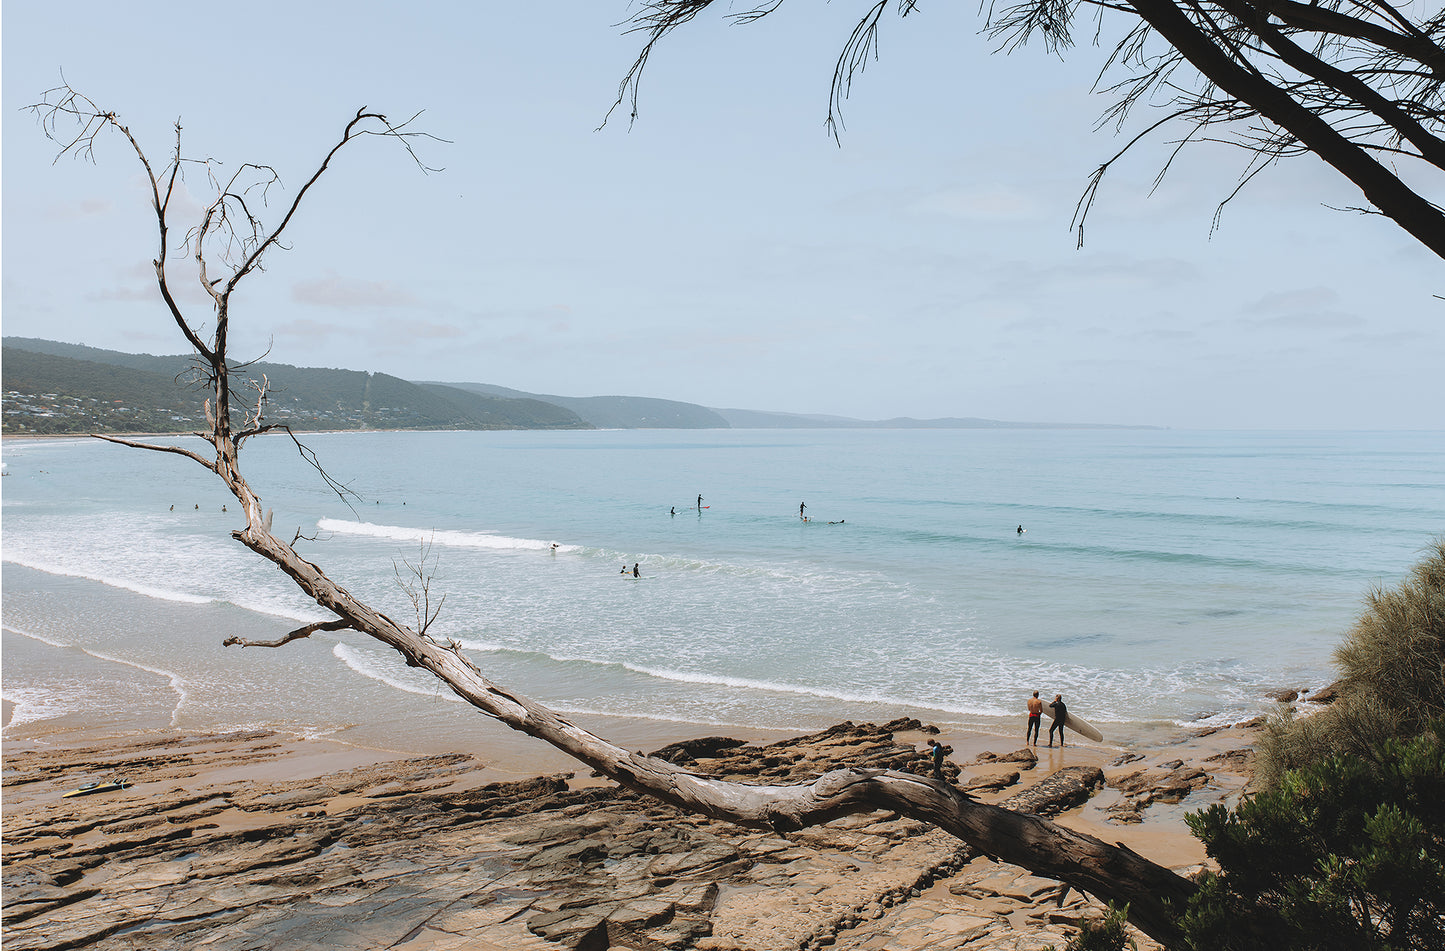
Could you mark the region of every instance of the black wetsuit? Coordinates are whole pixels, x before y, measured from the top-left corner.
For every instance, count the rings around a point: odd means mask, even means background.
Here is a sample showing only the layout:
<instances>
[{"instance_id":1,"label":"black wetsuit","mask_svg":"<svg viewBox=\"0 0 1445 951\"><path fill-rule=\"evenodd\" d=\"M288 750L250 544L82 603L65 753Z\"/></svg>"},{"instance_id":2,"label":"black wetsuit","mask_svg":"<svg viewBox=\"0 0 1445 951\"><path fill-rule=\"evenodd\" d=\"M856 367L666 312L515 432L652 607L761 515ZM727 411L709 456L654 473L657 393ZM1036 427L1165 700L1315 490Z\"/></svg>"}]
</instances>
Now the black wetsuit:
<instances>
[{"instance_id":1,"label":"black wetsuit","mask_svg":"<svg viewBox=\"0 0 1445 951\"><path fill-rule=\"evenodd\" d=\"M1060 747L1064 747L1064 722L1067 716L1067 710L1063 700L1057 700L1052 703L1053 715L1053 720L1050 728L1048 745L1052 747L1054 731L1058 730Z\"/></svg>"}]
</instances>

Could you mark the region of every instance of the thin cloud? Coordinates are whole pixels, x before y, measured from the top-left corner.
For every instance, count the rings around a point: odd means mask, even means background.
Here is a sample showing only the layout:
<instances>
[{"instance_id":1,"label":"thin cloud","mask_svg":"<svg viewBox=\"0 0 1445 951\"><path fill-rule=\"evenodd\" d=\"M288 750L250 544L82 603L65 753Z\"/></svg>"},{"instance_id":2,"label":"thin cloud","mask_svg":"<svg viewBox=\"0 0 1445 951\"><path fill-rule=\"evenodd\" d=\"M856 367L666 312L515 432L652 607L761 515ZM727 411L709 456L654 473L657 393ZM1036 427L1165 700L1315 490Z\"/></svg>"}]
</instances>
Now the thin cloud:
<instances>
[{"instance_id":1,"label":"thin cloud","mask_svg":"<svg viewBox=\"0 0 1445 951\"><path fill-rule=\"evenodd\" d=\"M464 336L463 330L455 325L416 320L408 320L389 325L385 330L386 337L401 336L422 339L456 339Z\"/></svg>"},{"instance_id":2,"label":"thin cloud","mask_svg":"<svg viewBox=\"0 0 1445 951\"><path fill-rule=\"evenodd\" d=\"M1319 286L1267 293L1246 306L1245 310L1250 313L1273 314L1311 310L1320 310L1337 306L1339 301L1339 294L1333 289Z\"/></svg>"},{"instance_id":3,"label":"thin cloud","mask_svg":"<svg viewBox=\"0 0 1445 951\"><path fill-rule=\"evenodd\" d=\"M345 277L329 271L321 280L292 284L291 296L294 301L314 306L350 309L365 307L374 308L390 308L414 306L419 302L413 295L388 281L370 281Z\"/></svg>"},{"instance_id":4,"label":"thin cloud","mask_svg":"<svg viewBox=\"0 0 1445 951\"><path fill-rule=\"evenodd\" d=\"M308 319L300 319L276 326L275 331L276 337L292 338L302 341L308 346L322 344L332 337L350 332L350 328L341 325L316 321Z\"/></svg>"}]
</instances>

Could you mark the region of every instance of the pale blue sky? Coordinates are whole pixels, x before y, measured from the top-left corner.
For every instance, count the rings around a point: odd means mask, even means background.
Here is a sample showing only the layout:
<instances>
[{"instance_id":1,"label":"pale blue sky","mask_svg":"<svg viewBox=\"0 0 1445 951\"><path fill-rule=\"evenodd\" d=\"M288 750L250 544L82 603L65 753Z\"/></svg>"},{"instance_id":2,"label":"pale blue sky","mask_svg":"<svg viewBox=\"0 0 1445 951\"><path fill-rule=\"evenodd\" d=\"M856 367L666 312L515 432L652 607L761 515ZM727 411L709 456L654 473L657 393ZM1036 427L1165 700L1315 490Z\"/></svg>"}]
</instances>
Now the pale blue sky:
<instances>
[{"instance_id":1,"label":"pale blue sky","mask_svg":"<svg viewBox=\"0 0 1445 951\"><path fill-rule=\"evenodd\" d=\"M640 119L597 129L641 41L621 31L626 2L135 4L8 0L3 6L3 331L131 351L174 354L184 348L155 297L149 264L155 241L135 163L117 138L103 143L96 166L61 160L22 108L61 77L126 121L155 159L164 156L179 117L189 156L270 163L298 187L360 105L401 117L424 108L423 128L452 141L421 146L437 174L421 175L397 149L372 141L344 155L306 208L291 243L234 303L233 356L270 351L273 361L382 371L410 379L476 381L568 395L632 394L732 407L877 418L955 416L1209 428L1441 428L1445 371L1445 266L1390 223L1326 208L1360 204L1356 190L1311 158L1270 169L1225 210L1221 229L1210 236L1211 215L1245 166L1243 156L1220 146L1188 151L1151 196L1160 147L1123 161L1105 182L1081 251L1068 224L1088 175L1121 141L1093 127L1107 100L1089 92L1098 52L990 54L971 4L935 5L884 26L881 57L854 86L841 150L823 130L831 70L861 3L796 1L752 27L701 21L664 42L644 78Z\"/></svg>"}]
</instances>

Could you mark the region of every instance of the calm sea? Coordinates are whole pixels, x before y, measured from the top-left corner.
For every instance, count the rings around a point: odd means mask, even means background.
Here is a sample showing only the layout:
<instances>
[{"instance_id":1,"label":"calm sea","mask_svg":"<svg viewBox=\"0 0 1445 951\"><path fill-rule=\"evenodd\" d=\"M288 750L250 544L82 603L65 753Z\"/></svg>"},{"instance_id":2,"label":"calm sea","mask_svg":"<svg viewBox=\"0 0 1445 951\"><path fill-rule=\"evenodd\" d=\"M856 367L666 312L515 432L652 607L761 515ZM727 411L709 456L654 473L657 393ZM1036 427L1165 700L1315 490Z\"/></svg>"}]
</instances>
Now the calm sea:
<instances>
[{"instance_id":1,"label":"calm sea","mask_svg":"<svg viewBox=\"0 0 1445 951\"><path fill-rule=\"evenodd\" d=\"M490 678L568 712L682 721L713 727L815 728L836 722L914 716L949 727L1017 732L1028 692L1057 693L1117 743L1202 717L1236 719L1268 708L1268 690L1320 686L1332 680L1331 654L1372 584L1395 584L1445 526L1445 433L1208 433L1161 431L732 431L330 434L307 440L333 476L359 497L340 501L284 438L255 441L242 464L275 515L275 529L343 583L402 621L415 613L397 579L423 563L440 613L431 632L460 641ZM472 713L381 648L354 634L320 635L278 651L221 648L226 633L269 638L323 614L290 589L287 579L230 539L237 505L194 463L88 440L5 440L3 485L4 697L16 705L7 737L63 718L125 712L200 731L269 725L308 734L445 734Z\"/></svg>"}]
</instances>

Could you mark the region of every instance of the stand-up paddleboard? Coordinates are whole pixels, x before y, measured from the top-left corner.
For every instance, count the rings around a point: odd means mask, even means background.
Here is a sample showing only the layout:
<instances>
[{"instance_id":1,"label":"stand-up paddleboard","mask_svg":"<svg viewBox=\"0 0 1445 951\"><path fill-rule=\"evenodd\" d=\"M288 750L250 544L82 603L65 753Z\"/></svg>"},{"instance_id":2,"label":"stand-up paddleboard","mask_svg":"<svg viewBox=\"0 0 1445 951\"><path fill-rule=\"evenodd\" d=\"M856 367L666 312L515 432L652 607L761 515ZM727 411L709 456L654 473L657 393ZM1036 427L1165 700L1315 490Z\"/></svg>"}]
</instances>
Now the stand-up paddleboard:
<instances>
[{"instance_id":1,"label":"stand-up paddleboard","mask_svg":"<svg viewBox=\"0 0 1445 951\"><path fill-rule=\"evenodd\" d=\"M1066 712L1064 723L1066 728L1097 742L1102 742L1103 734L1091 724L1071 712ZM1051 723L1053 719L1053 703L1044 703L1043 714L1047 721Z\"/></svg>"}]
</instances>

